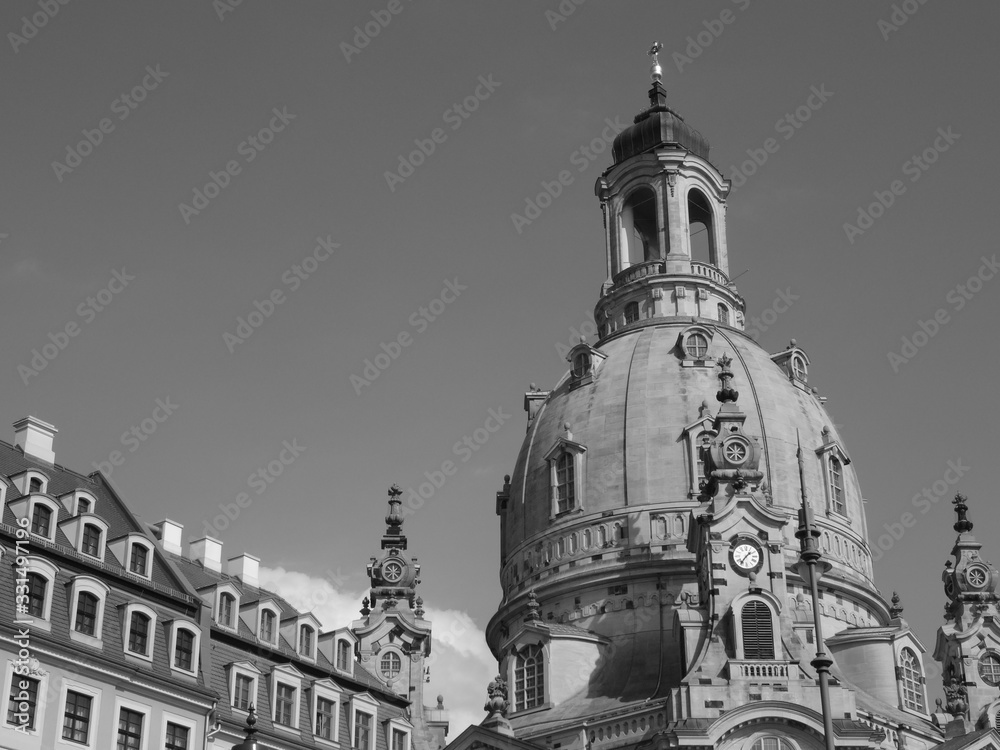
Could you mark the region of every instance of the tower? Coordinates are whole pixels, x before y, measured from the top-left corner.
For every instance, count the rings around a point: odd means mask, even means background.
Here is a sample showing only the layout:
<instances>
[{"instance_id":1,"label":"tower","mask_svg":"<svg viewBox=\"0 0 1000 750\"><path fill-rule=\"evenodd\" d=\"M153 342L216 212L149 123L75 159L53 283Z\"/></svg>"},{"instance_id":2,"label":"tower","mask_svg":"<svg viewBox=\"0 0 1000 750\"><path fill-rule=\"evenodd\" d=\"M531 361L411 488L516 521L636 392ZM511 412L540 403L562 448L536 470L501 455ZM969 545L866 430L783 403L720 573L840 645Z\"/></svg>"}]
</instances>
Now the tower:
<instances>
[{"instance_id":1,"label":"tower","mask_svg":"<svg viewBox=\"0 0 1000 750\"><path fill-rule=\"evenodd\" d=\"M487 629L488 644L499 661L510 726L519 742L575 750L633 747L708 747L783 750L819 747L825 740L817 664L830 662L830 700L835 747L905 747L915 750L939 745L943 734L928 710L924 685L924 647L875 586L861 490L853 463L810 379L810 358L794 340L779 352L767 353L745 329L745 304L730 276L725 207L732 185L709 160L709 142L669 106L655 47L648 104L613 142L613 160L594 187L603 215L607 275L596 303L597 342L581 342L568 352L569 370L553 388L526 392L527 431L513 470L495 500L501 528L501 602ZM813 533L827 570L818 587L820 622L815 622L811 588L798 562L797 517L806 496ZM822 629L829 658L816 659L816 632Z\"/></svg>"},{"instance_id":2,"label":"tower","mask_svg":"<svg viewBox=\"0 0 1000 750\"><path fill-rule=\"evenodd\" d=\"M372 558L367 567L371 588L361 610L362 618L352 623L350 629L355 637L362 667L388 688L411 702L410 721L413 725L414 747L420 750L437 750L444 745L449 725L440 697L436 708L425 707L423 701L424 686L427 680L426 661L431 653L431 623L424 619L423 601L416 593L421 568L416 558L407 554L407 539L402 530L403 522L399 486L393 485L388 492L388 509L385 519L387 526L381 540L381 555Z\"/></svg>"}]
</instances>

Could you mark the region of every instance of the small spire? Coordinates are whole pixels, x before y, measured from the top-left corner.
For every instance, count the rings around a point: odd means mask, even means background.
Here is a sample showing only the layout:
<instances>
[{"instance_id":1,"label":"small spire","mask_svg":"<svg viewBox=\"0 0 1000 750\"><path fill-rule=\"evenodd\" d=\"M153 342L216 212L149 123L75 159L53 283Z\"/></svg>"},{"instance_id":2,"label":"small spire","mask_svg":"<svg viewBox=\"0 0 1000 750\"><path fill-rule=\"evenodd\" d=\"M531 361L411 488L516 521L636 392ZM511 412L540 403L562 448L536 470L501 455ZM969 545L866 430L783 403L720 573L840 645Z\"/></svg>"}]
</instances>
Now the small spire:
<instances>
[{"instance_id":1,"label":"small spire","mask_svg":"<svg viewBox=\"0 0 1000 750\"><path fill-rule=\"evenodd\" d=\"M973 528L973 523L967 517L968 510L967 497L961 493L957 493L953 501L958 518L953 528L956 532L960 533L970 532Z\"/></svg>"},{"instance_id":2,"label":"small spire","mask_svg":"<svg viewBox=\"0 0 1000 750\"><path fill-rule=\"evenodd\" d=\"M528 599L528 611L525 617L525 622L537 622L541 620L539 606L537 596L533 590L529 592Z\"/></svg>"},{"instance_id":3,"label":"small spire","mask_svg":"<svg viewBox=\"0 0 1000 750\"><path fill-rule=\"evenodd\" d=\"M716 397L721 403L734 402L738 400L739 393L730 387L729 381L734 377L730 367L733 360L725 353L719 360L719 365L721 370L718 376L721 382L721 389L717 393Z\"/></svg>"},{"instance_id":4,"label":"small spire","mask_svg":"<svg viewBox=\"0 0 1000 750\"><path fill-rule=\"evenodd\" d=\"M415 608L415 614L417 618L423 618L425 612L423 608L423 601L422 597L417 596L415 600L416 607Z\"/></svg>"},{"instance_id":5,"label":"small spire","mask_svg":"<svg viewBox=\"0 0 1000 750\"><path fill-rule=\"evenodd\" d=\"M360 611L362 616L366 617L370 614L371 610L369 606L370 605L370 601L368 597L364 597L362 603L362 607Z\"/></svg>"},{"instance_id":6,"label":"small spire","mask_svg":"<svg viewBox=\"0 0 1000 750\"><path fill-rule=\"evenodd\" d=\"M400 498L402 491L395 482L388 490L388 499L389 508L385 519L387 526L387 534L398 534L403 522L403 518L400 510L401 502Z\"/></svg>"},{"instance_id":7,"label":"small spire","mask_svg":"<svg viewBox=\"0 0 1000 750\"><path fill-rule=\"evenodd\" d=\"M254 705L250 704L246 721L247 726L246 730L246 737L244 741L239 744L234 746L233 750L257 750L257 743L254 736L258 731L255 727L257 720Z\"/></svg>"},{"instance_id":8,"label":"small spire","mask_svg":"<svg viewBox=\"0 0 1000 750\"><path fill-rule=\"evenodd\" d=\"M891 600L891 605L889 609L890 617L894 619L899 617L905 609L900 604L901 600L897 592L894 591Z\"/></svg>"}]
</instances>

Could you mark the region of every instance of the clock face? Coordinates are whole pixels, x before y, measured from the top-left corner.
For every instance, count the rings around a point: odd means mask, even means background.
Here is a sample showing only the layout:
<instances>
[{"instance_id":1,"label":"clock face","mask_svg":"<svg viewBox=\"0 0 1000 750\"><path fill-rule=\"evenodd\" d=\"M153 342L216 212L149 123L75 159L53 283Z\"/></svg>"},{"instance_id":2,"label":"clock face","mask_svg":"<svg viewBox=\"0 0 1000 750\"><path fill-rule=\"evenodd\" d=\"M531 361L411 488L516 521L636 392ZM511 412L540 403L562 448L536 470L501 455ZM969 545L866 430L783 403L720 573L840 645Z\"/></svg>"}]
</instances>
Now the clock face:
<instances>
[{"instance_id":1,"label":"clock face","mask_svg":"<svg viewBox=\"0 0 1000 750\"><path fill-rule=\"evenodd\" d=\"M398 561L389 561L383 565L382 571L382 575L385 580L391 582L397 582L403 577L403 567Z\"/></svg>"},{"instance_id":2,"label":"clock face","mask_svg":"<svg viewBox=\"0 0 1000 750\"><path fill-rule=\"evenodd\" d=\"M755 545L747 542L742 542L733 549L732 556L733 560L737 567L743 570L750 570L756 568L761 560L759 548Z\"/></svg>"}]
</instances>

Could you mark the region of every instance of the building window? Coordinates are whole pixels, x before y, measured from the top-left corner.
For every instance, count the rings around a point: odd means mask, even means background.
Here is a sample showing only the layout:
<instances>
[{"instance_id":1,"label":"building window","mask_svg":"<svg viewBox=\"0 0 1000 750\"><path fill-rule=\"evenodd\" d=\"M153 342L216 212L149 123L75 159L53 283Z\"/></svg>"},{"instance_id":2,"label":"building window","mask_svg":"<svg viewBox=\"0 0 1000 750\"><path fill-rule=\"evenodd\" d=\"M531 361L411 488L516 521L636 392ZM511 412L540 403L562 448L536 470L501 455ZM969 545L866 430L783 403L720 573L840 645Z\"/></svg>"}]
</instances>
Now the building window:
<instances>
[{"instance_id":1,"label":"building window","mask_svg":"<svg viewBox=\"0 0 1000 750\"><path fill-rule=\"evenodd\" d=\"M748 660L759 659L775 659L772 616L770 608L762 601L750 601L741 610L741 627L743 647L743 658Z\"/></svg>"},{"instance_id":2,"label":"building window","mask_svg":"<svg viewBox=\"0 0 1000 750\"><path fill-rule=\"evenodd\" d=\"M723 325L729 325L729 311L725 304L719 303L717 307L718 313L718 318L719 322Z\"/></svg>"},{"instance_id":3,"label":"building window","mask_svg":"<svg viewBox=\"0 0 1000 750\"><path fill-rule=\"evenodd\" d=\"M915 653L911 649L905 648L900 652L900 676L904 707L921 712L925 711L923 689L921 684L922 676L920 665Z\"/></svg>"},{"instance_id":4,"label":"building window","mask_svg":"<svg viewBox=\"0 0 1000 750\"><path fill-rule=\"evenodd\" d=\"M150 622L150 618L146 615L140 612L133 612L130 619L128 646L130 652L142 655L148 655L148 639Z\"/></svg>"},{"instance_id":5,"label":"building window","mask_svg":"<svg viewBox=\"0 0 1000 750\"><path fill-rule=\"evenodd\" d=\"M704 334L696 332L689 335L685 342L685 352L690 359L699 360L705 359L708 351L708 339Z\"/></svg>"},{"instance_id":6,"label":"building window","mask_svg":"<svg viewBox=\"0 0 1000 750\"><path fill-rule=\"evenodd\" d=\"M401 660L398 654L390 651L384 654L381 659L380 667L383 677L390 681L398 676L401 669Z\"/></svg>"},{"instance_id":7,"label":"building window","mask_svg":"<svg viewBox=\"0 0 1000 750\"><path fill-rule=\"evenodd\" d=\"M358 750L368 750L371 745L371 734L372 716L361 711L355 711L354 747Z\"/></svg>"},{"instance_id":8,"label":"building window","mask_svg":"<svg viewBox=\"0 0 1000 750\"><path fill-rule=\"evenodd\" d=\"M32 515L31 526L31 532L38 535L50 539L52 513L51 509L41 504L36 504Z\"/></svg>"},{"instance_id":9,"label":"building window","mask_svg":"<svg viewBox=\"0 0 1000 750\"><path fill-rule=\"evenodd\" d=\"M275 715L274 722L288 726L293 726L293 720L295 704L295 688L282 683L278 683L276 691L275 710Z\"/></svg>"},{"instance_id":10,"label":"building window","mask_svg":"<svg viewBox=\"0 0 1000 750\"><path fill-rule=\"evenodd\" d=\"M587 353L583 352L573 358L572 373L573 377L578 379L583 377L590 371L590 357Z\"/></svg>"},{"instance_id":11,"label":"building window","mask_svg":"<svg viewBox=\"0 0 1000 750\"><path fill-rule=\"evenodd\" d=\"M330 740L335 739L333 735L337 704L329 699L317 697L315 728L315 734L322 738Z\"/></svg>"},{"instance_id":12,"label":"building window","mask_svg":"<svg viewBox=\"0 0 1000 750\"><path fill-rule=\"evenodd\" d=\"M233 627L233 612L235 601L235 597L228 593L221 593L219 600L219 614L218 619L219 623L227 627Z\"/></svg>"},{"instance_id":13,"label":"building window","mask_svg":"<svg viewBox=\"0 0 1000 750\"><path fill-rule=\"evenodd\" d=\"M75 619L75 630L80 633L92 636L96 635L97 614L99 605L99 601L98 597L88 592L83 591L79 594Z\"/></svg>"},{"instance_id":14,"label":"building window","mask_svg":"<svg viewBox=\"0 0 1000 750\"><path fill-rule=\"evenodd\" d=\"M624 306L624 319L626 325L637 322L639 318L639 309L638 302L630 302Z\"/></svg>"},{"instance_id":15,"label":"building window","mask_svg":"<svg viewBox=\"0 0 1000 750\"><path fill-rule=\"evenodd\" d=\"M796 356L791 359L793 377L801 382L806 383L808 374L805 362L801 357Z\"/></svg>"},{"instance_id":16,"label":"building window","mask_svg":"<svg viewBox=\"0 0 1000 750\"><path fill-rule=\"evenodd\" d=\"M750 750L792 750L792 745L782 738L770 736L772 737L763 737L755 741Z\"/></svg>"},{"instance_id":17,"label":"building window","mask_svg":"<svg viewBox=\"0 0 1000 750\"><path fill-rule=\"evenodd\" d=\"M19 675L15 673L12 678L11 689L7 718L7 723L17 727L24 727L29 730L35 730L35 723L39 680Z\"/></svg>"},{"instance_id":18,"label":"building window","mask_svg":"<svg viewBox=\"0 0 1000 750\"><path fill-rule=\"evenodd\" d=\"M556 464L556 506L557 513L562 513L572 509L575 503L575 478L574 455L564 451L558 458Z\"/></svg>"},{"instance_id":19,"label":"building window","mask_svg":"<svg viewBox=\"0 0 1000 750\"><path fill-rule=\"evenodd\" d=\"M313 633L314 633L313 628L307 625L302 625L300 628L299 647L299 653L307 657L311 657L312 653Z\"/></svg>"},{"instance_id":20,"label":"building window","mask_svg":"<svg viewBox=\"0 0 1000 750\"><path fill-rule=\"evenodd\" d=\"M137 543L132 543L129 567L130 572L146 578L147 572L148 552L147 548L142 545Z\"/></svg>"},{"instance_id":21,"label":"building window","mask_svg":"<svg viewBox=\"0 0 1000 750\"><path fill-rule=\"evenodd\" d=\"M80 515L85 514L90 512L91 508L91 504L89 500L84 498L80 498L77 502L77 514Z\"/></svg>"},{"instance_id":22,"label":"building window","mask_svg":"<svg viewBox=\"0 0 1000 750\"><path fill-rule=\"evenodd\" d=\"M194 634L190 630L178 628L176 632L175 641L174 667L181 670L190 672L193 671Z\"/></svg>"},{"instance_id":23,"label":"building window","mask_svg":"<svg viewBox=\"0 0 1000 750\"><path fill-rule=\"evenodd\" d=\"M1000 656L995 652L989 652L980 657L978 670L983 681L990 686L995 686L1000 685Z\"/></svg>"},{"instance_id":24,"label":"building window","mask_svg":"<svg viewBox=\"0 0 1000 750\"><path fill-rule=\"evenodd\" d=\"M261 610L260 625L259 635L260 639L268 643L273 643L274 637L274 627L275 617L274 613L269 610Z\"/></svg>"},{"instance_id":25,"label":"building window","mask_svg":"<svg viewBox=\"0 0 1000 750\"><path fill-rule=\"evenodd\" d=\"M844 515L845 511L843 476L843 466L840 460L836 456L831 456L829 460L829 476L831 507L837 513Z\"/></svg>"},{"instance_id":26,"label":"building window","mask_svg":"<svg viewBox=\"0 0 1000 750\"><path fill-rule=\"evenodd\" d=\"M345 672L350 671L351 657L351 646L349 642L345 640L338 641L337 654L337 668Z\"/></svg>"},{"instance_id":27,"label":"building window","mask_svg":"<svg viewBox=\"0 0 1000 750\"><path fill-rule=\"evenodd\" d=\"M96 526L92 524L86 524L84 527L82 545L81 551L85 554L95 557L101 557L100 551L101 539L101 530Z\"/></svg>"},{"instance_id":28,"label":"building window","mask_svg":"<svg viewBox=\"0 0 1000 750\"><path fill-rule=\"evenodd\" d=\"M30 616L35 618L44 619L46 598L46 593L48 582L46 578L37 573L29 573L27 577L28 584L27 603L27 612Z\"/></svg>"},{"instance_id":29,"label":"building window","mask_svg":"<svg viewBox=\"0 0 1000 750\"><path fill-rule=\"evenodd\" d=\"M66 699L62 738L68 740L85 745L89 743L89 736L92 702L92 697L68 689Z\"/></svg>"},{"instance_id":30,"label":"building window","mask_svg":"<svg viewBox=\"0 0 1000 750\"><path fill-rule=\"evenodd\" d=\"M515 698L516 711L543 705L544 701L544 654L541 646L535 645L527 648L517 655L514 668Z\"/></svg>"},{"instance_id":31,"label":"building window","mask_svg":"<svg viewBox=\"0 0 1000 750\"><path fill-rule=\"evenodd\" d=\"M29 494L42 493L42 480L36 477L32 477L29 481Z\"/></svg>"},{"instance_id":32,"label":"building window","mask_svg":"<svg viewBox=\"0 0 1000 750\"><path fill-rule=\"evenodd\" d=\"M117 750L140 750L142 746L142 736L144 715L137 711L126 708L121 708L119 718L118 731Z\"/></svg>"},{"instance_id":33,"label":"building window","mask_svg":"<svg viewBox=\"0 0 1000 750\"><path fill-rule=\"evenodd\" d=\"M233 707L243 710L248 710L253 701L254 695L254 680L249 676L242 674L237 674L235 678L235 683L233 699Z\"/></svg>"},{"instance_id":34,"label":"building window","mask_svg":"<svg viewBox=\"0 0 1000 750\"><path fill-rule=\"evenodd\" d=\"M189 746L189 736L190 732L189 728L181 726L172 722L167 722L164 750L188 750Z\"/></svg>"},{"instance_id":35,"label":"building window","mask_svg":"<svg viewBox=\"0 0 1000 750\"><path fill-rule=\"evenodd\" d=\"M408 745L407 741L408 737L408 733L394 728L392 730L392 735L391 750L408 750Z\"/></svg>"}]
</instances>

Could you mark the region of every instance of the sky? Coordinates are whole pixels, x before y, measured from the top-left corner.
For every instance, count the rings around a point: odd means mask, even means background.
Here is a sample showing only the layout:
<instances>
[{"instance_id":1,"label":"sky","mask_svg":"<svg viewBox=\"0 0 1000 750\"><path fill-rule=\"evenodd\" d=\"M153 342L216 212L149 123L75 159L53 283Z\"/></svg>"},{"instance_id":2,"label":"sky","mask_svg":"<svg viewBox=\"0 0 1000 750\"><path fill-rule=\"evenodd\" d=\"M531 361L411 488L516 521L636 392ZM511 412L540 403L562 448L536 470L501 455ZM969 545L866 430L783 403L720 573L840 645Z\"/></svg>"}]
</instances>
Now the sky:
<instances>
[{"instance_id":1,"label":"sky","mask_svg":"<svg viewBox=\"0 0 1000 750\"><path fill-rule=\"evenodd\" d=\"M811 359L810 384L818 387L854 461L866 500L877 584L887 598L896 590L919 640L932 651L944 601L939 577L954 540L951 495L965 492L986 558L1000 561L1000 511L988 480L995 457L998 291L996 186L1000 7L986 1L690 2L531 1L522 2L175 0L171 2L11 0L0 7L0 83L6 136L0 146L0 333L9 357L0 377L8 424L30 413L57 426L56 461L81 472L103 468L141 519L182 522L188 541L209 533L224 541L226 557L250 552L289 598L315 609L330 630L358 617L368 558L378 552L388 486L397 482L408 499L427 483L404 528L423 567L421 590L437 639L429 696L442 693L452 713L452 737L481 718L486 685L495 669L481 634L500 598L495 500L524 435L523 392L553 386L568 367L561 354L589 323L606 270L596 179L612 160L602 133L646 106L650 43L659 41L669 104L712 142L711 160L735 183L728 209L729 266L766 350L779 351L794 337ZM786 312L767 314L781 294L794 300ZM555 198L526 213L547 183ZM573 181L552 188L563 169Z\"/></svg>"}]
</instances>

